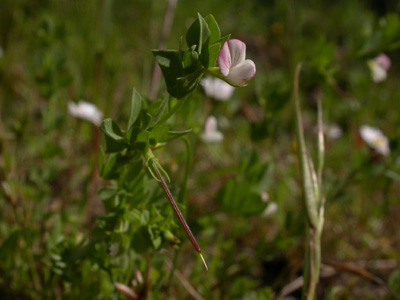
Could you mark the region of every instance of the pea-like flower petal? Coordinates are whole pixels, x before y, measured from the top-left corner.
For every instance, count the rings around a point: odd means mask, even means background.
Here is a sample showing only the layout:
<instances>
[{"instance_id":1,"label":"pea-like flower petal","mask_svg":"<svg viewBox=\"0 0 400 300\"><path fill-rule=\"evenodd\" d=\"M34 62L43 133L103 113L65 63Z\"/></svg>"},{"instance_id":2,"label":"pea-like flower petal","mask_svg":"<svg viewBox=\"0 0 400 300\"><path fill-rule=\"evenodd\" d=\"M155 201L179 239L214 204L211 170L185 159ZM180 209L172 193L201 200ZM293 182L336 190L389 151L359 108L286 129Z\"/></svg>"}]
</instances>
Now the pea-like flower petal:
<instances>
[{"instance_id":1,"label":"pea-like flower petal","mask_svg":"<svg viewBox=\"0 0 400 300\"><path fill-rule=\"evenodd\" d=\"M253 61L245 59L246 53L246 44L241 41L236 39L232 39L225 42L219 53L218 58L218 63L221 73L225 78L231 85L240 87L245 85L247 81L254 77L256 73L256 67Z\"/></svg>"}]
</instances>

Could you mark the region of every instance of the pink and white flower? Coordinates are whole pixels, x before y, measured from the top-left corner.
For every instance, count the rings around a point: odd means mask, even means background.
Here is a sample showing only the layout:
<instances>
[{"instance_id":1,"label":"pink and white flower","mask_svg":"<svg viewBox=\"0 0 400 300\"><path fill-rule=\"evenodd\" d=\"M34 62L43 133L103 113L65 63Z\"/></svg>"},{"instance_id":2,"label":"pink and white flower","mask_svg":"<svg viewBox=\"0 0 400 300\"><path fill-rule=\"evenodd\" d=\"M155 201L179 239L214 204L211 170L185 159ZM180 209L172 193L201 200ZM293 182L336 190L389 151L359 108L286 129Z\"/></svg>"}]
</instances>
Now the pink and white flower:
<instances>
[{"instance_id":1,"label":"pink and white flower","mask_svg":"<svg viewBox=\"0 0 400 300\"><path fill-rule=\"evenodd\" d=\"M202 86L207 96L215 99L216 100L222 101L226 101L231 97L233 93L235 88L221 79L213 77L206 77L199 82Z\"/></svg>"},{"instance_id":2,"label":"pink and white flower","mask_svg":"<svg viewBox=\"0 0 400 300\"><path fill-rule=\"evenodd\" d=\"M386 54L382 53L372 60L369 60L367 63L371 71L371 74L373 81L377 83L386 80L387 76L387 72L391 65L391 60Z\"/></svg>"},{"instance_id":3,"label":"pink and white flower","mask_svg":"<svg viewBox=\"0 0 400 300\"><path fill-rule=\"evenodd\" d=\"M217 119L213 116L209 116L206 121L204 133L201 135L201 139L206 143L219 143L223 141L224 137L222 133L223 132L218 131L217 128Z\"/></svg>"},{"instance_id":4,"label":"pink and white flower","mask_svg":"<svg viewBox=\"0 0 400 300\"><path fill-rule=\"evenodd\" d=\"M246 82L254 77L256 73L256 67L253 61L245 58L246 54L246 44L239 40L235 39L232 39L225 42L220 51L218 57L217 61L220 69L221 74L224 76L226 81L230 84L237 87L241 87L246 85Z\"/></svg>"},{"instance_id":5,"label":"pink and white flower","mask_svg":"<svg viewBox=\"0 0 400 300\"><path fill-rule=\"evenodd\" d=\"M93 123L94 125L99 126L101 124L103 116L103 112L100 111L94 104L84 101L80 101L77 104L73 102L68 102L68 110L71 115L75 117L83 119Z\"/></svg>"}]
</instances>

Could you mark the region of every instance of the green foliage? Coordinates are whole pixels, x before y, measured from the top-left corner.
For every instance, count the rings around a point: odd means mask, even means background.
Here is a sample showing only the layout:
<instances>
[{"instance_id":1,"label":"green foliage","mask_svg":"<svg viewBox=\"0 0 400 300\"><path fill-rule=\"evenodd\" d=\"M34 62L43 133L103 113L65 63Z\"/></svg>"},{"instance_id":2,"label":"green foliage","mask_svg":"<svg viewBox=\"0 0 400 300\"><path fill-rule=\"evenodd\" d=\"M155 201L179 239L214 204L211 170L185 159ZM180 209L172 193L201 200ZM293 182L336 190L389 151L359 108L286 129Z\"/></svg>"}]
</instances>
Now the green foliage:
<instances>
[{"instance_id":1,"label":"green foliage","mask_svg":"<svg viewBox=\"0 0 400 300\"><path fill-rule=\"evenodd\" d=\"M261 214L266 209L267 203L261 198L261 193L267 190L269 183L269 178L270 166L267 164L261 164L257 155L255 152L250 153L244 152L234 177L227 182L218 193L216 197L216 201L220 206L221 210L232 214L246 216Z\"/></svg>"},{"instance_id":2,"label":"green foliage","mask_svg":"<svg viewBox=\"0 0 400 300\"><path fill-rule=\"evenodd\" d=\"M218 25L213 16L209 15L204 19L199 13L197 18L193 23L188 30L186 34L186 41L188 48L186 51L178 50L153 50L153 54L163 73L169 94L178 99L182 99L195 89L198 85L201 78L206 70L215 66L218 54L221 46L229 37L220 38L220 30Z\"/></svg>"},{"instance_id":3,"label":"green foliage","mask_svg":"<svg viewBox=\"0 0 400 300\"><path fill-rule=\"evenodd\" d=\"M283 288L298 278L303 264L305 216L296 152L299 146L294 139L294 112L291 106L293 74L296 62L303 61L300 89L305 142L314 161L319 161L315 149L318 95L322 97L326 138L325 189L327 195L326 218L321 247L323 260L355 265L382 279L393 291L398 293L398 237L400 153L399 99L399 20L396 1L238 1L178 1L167 46L169 50L150 53L149 48L159 43L168 1L42 1L6 0L1 2L0 23L0 299L121 299L126 297L113 285L118 282L126 285L143 299L190 299L194 290L204 299L275 299ZM220 48L229 37L229 31L246 43L248 55L256 63L257 73L246 89L236 89L228 101L220 102L205 96L199 81L214 69ZM386 288L354 274L336 270L336 274L320 281L317 299L368 299L395 298ZM190 245L159 185L147 167L157 159L171 178L169 186L200 245L209 268L207 273ZM81 100L94 103L107 118L100 128L68 114L68 102ZM382 156L366 144L358 133L363 123L379 128L389 139L390 155ZM367 62L383 51L392 59L385 82L373 83ZM205 120L211 115L215 116L224 139L222 143L208 144L201 139ZM150 90L154 62L160 63L166 84L154 100L145 96ZM329 135L332 124L342 129L340 138ZM142 156L148 150L155 153L151 161ZM298 297L299 290L286 297ZM181 45L174 47L182 34Z\"/></svg>"}]
</instances>

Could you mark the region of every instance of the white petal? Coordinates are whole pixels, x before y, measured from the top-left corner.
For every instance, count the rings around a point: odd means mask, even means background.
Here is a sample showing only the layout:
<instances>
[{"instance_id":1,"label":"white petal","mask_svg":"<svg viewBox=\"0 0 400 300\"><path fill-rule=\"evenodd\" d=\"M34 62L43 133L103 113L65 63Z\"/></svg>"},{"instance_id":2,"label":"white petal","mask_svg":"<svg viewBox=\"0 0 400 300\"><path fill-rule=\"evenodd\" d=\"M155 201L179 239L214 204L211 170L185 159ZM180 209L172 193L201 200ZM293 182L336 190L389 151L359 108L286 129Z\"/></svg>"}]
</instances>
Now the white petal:
<instances>
[{"instance_id":1,"label":"white petal","mask_svg":"<svg viewBox=\"0 0 400 300\"><path fill-rule=\"evenodd\" d=\"M211 132L206 132L201 135L201 139L206 143L218 143L222 142L224 137L222 133L218 131L215 131Z\"/></svg>"},{"instance_id":2,"label":"white petal","mask_svg":"<svg viewBox=\"0 0 400 300\"><path fill-rule=\"evenodd\" d=\"M278 206L277 203L273 202L270 202L264 211L263 210L262 216L265 217L272 215L278 210Z\"/></svg>"},{"instance_id":3,"label":"white petal","mask_svg":"<svg viewBox=\"0 0 400 300\"><path fill-rule=\"evenodd\" d=\"M227 42L225 42L220 51L218 55L218 59L217 60L221 73L225 76L227 76L228 75L232 64L231 60L231 56L229 48Z\"/></svg>"},{"instance_id":4,"label":"white petal","mask_svg":"<svg viewBox=\"0 0 400 300\"><path fill-rule=\"evenodd\" d=\"M383 134L379 129L375 128L366 125L362 125L360 129L360 134L363 139L370 147L374 149L379 153L385 156L389 154L390 153L389 142L387 137L383 135Z\"/></svg>"},{"instance_id":5,"label":"white petal","mask_svg":"<svg viewBox=\"0 0 400 300\"><path fill-rule=\"evenodd\" d=\"M214 98L217 100L221 101L225 101L231 98L235 88L229 84L224 81L217 78L215 78L214 87Z\"/></svg>"},{"instance_id":6,"label":"white petal","mask_svg":"<svg viewBox=\"0 0 400 300\"><path fill-rule=\"evenodd\" d=\"M215 99L221 101L225 101L229 99L231 97L234 90L234 87L222 80L218 78L207 77L203 79L202 79L200 83L202 86L207 96Z\"/></svg>"},{"instance_id":7,"label":"white petal","mask_svg":"<svg viewBox=\"0 0 400 300\"><path fill-rule=\"evenodd\" d=\"M68 108L69 112L72 116L86 120L93 123L94 125L99 126L101 123L101 119L102 121L103 113L93 104L85 101L81 101L77 104L70 102L68 104Z\"/></svg>"},{"instance_id":8,"label":"white petal","mask_svg":"<svg viewBox=\"0 0 400 300\"><path fill-rule=\"evenodd\" d=\"M226 78L229 82L235 86L244 86L248 80L249 80L255 76L256 72L256 67L253 61L251 60L246 60L231 68L230 72Z\"/></svg>"},{"instance_id":9,"label":"white petal","mask_svg":"<svg viewBox=\"0 0 400 300\"><path fill-rule=\"evenodd\" d=\"M231 68L239 64L245 60L246 50L246 44L239 40L235 39L231 39L226 42L228 45L231 57Z\"/></svg>"},{"instance_id":10,"label":"white petal","mask_svg":"<svg viewBox=\"0 0 400 300\"><path fill-rule=\"evenodd\" d=\"M205 125L205 132L212 132L217 130L217 121L215 117L213 116L211 116L207 118Z\"/></svg>"}]
</instances>

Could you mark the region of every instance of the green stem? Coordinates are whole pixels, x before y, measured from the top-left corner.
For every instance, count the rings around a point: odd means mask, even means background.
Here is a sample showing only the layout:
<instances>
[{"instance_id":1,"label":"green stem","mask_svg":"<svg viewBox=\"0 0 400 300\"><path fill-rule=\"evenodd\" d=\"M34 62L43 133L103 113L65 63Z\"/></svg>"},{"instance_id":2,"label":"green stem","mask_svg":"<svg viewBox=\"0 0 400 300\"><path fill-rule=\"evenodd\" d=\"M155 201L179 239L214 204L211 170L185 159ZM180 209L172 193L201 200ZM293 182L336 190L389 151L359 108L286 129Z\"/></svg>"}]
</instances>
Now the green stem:
<instances>
[{"instance_id":1,"label":"green stem","mask_svg":"<svg viewBox=\"0 0 400 300\"><path fill-rule=\"evenodd\" d=\"M165 194L171 205L177 217L189 239L192 245L195 250L200 256L207 270L208 269L207 265L201 253L201 249L189 227L186 221L174 199L174 198L167 185L159 169L161 167L151 150L149 149L144 155L147 164L149 169L153 176L155 176L158 181L163 189Z\"/></svg>"},{"instance_id":2,"label":"green stem","mask_svg":"<svg viewBox=\"0 0 400 300\"><path fill-rule=\"evenodd\" d=\"M181 106L185 103L188 98L188 96L185 96L183 99L179 100L178 100L177 104L170 109L167 114L162 117L159 122L159 124L161 124L167 121ZM175 99L177 98L171 97L171 99Z\"/></svg>"}]
</instances>

